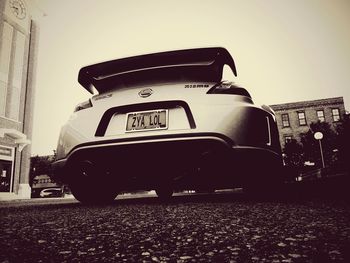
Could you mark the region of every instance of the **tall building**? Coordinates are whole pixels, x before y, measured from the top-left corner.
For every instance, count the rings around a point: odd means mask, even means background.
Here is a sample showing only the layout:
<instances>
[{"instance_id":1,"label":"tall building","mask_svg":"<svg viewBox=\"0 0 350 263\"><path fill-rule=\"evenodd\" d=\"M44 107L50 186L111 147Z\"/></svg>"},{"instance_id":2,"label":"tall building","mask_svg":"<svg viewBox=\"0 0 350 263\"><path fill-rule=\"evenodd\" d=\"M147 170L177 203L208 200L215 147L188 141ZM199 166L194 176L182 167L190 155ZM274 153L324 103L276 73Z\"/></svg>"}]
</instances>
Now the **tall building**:
<instances>
[{"instance_id":1,"label":"tall building","mask_svg":"<svg viewBox=\"0 0 350 263\"><path fill-rule=\"evenodd\" d=\"M287 140L295 139L300 142L300 134L308 132L310 123L319 121L329 123L334 130L337 125L346 112L344 105L343 97L331 98L299 102L270 105L275 112L277 121L282 150L284 147Z\"/></svg>"},{"instance_id":2,"label":"tall building","mask_svg":"<svg viewBox=\"0 0 350 263\"><path fill-rule=\"evenodd\" d=\"M38 37L38 27L33 17L34 9L31 1L19 0L1 0L0 3L0 200L4 198L29 198L31 193L29 182L29 175L31 150L30 145L31 141L34 92L34 87Z\"/></svg>"}]
</instances>

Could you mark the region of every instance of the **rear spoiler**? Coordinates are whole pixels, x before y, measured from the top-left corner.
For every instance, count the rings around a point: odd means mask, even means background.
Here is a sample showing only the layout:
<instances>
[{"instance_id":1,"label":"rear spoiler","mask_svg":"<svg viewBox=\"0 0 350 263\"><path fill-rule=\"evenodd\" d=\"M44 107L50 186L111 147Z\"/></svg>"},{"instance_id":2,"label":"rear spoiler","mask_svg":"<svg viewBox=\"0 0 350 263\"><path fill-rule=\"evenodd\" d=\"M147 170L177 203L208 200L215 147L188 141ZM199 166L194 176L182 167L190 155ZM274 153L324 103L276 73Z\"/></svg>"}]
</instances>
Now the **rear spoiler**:
<instances>
[{"instance_id":1,"label":"rear spoiler","mask_svg":"<svg viewBox=\"0 0 350 263\"><path fill-rule=\"evenodd\" d=\"M125 58L109 61L87 66L80 69L78 78L78 82L88 91L93 94L95 89L100 93L107 91L113 87L114 88L115 83L124 83L129 73L130 79L135 78L133 73L144 72L154 70L176 70L191 69L193 70L199 68L206 70L206 78L209 78L214 81L220 81L222 77L222 70L224 65L228 65L236 77L237 75L235 64L233 59L229 53L225 48L217 47L211 48L202 48L172 51L143 55ZM157 75L162 76L162 74Z\"/></svg>"}]
</instances>

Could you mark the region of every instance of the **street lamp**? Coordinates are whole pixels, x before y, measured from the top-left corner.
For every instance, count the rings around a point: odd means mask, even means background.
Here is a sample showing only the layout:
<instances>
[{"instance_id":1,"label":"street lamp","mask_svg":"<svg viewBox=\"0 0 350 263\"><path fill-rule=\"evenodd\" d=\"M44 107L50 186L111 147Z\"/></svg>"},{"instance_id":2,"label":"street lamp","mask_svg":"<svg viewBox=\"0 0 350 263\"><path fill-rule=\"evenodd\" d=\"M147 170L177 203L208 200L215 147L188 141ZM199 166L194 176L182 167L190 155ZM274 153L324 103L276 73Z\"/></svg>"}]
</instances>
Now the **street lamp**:
<instances>
[{"instance_id":1,"label":"street lamp","mask_svg":"<svg viewBox=\"0 0 350 263\"><path fill-rule=\"evenodd\" d=\"M317 132L314 134L314 138L319 141L320 150L322 163L323 168L325 168L325 166L322 147L321 141L323 137L323 134L321 132Z\"/></svg>"}]
</instances>

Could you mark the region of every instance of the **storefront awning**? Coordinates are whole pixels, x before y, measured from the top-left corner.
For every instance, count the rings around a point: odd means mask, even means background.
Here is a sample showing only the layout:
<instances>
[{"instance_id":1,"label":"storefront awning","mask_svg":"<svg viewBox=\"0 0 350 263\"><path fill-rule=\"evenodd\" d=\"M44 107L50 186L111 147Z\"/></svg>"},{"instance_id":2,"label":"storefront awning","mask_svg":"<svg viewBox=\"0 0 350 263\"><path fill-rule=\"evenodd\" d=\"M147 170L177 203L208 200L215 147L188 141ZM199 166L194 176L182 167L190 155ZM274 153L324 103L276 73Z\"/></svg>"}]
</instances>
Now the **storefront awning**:
<instances>
[{"instance_id":1,"label":"storefront awning","mask_svg":"<svg viewBox=\"0 0 350 263\"><path fill-rule=\"evenodd\" d=\"M0 138L5 138L3 137L7 136L14 140L14 143L17 144L19 152L21 152L24 148L26 146L31 143L31 142L24 133L21 132L15 129L9 129L3 128L1 129L0 130Z\"/></svg>"}]
</instances>

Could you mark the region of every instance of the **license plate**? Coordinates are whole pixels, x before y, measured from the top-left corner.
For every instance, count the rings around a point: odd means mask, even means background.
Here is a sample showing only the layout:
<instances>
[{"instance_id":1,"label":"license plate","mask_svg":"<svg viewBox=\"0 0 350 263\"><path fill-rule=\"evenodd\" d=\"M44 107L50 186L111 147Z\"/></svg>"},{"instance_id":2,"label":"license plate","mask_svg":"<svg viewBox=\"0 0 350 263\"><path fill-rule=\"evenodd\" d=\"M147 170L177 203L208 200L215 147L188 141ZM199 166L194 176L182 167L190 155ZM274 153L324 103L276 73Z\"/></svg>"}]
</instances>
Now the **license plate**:
<instances>
[{"instance_id":1,"label":"license plate","mask_svg":"<svg viewBox=\"0 0 350 263\"><path fill-rule=\"evenodd\" d=\"M167 129L168 127L168 110L162 109L160 110L137 112L128 113L127 115L126 124L126 132L147 131L152 130L156 130Z\"/></svg>"}]
</instances>

